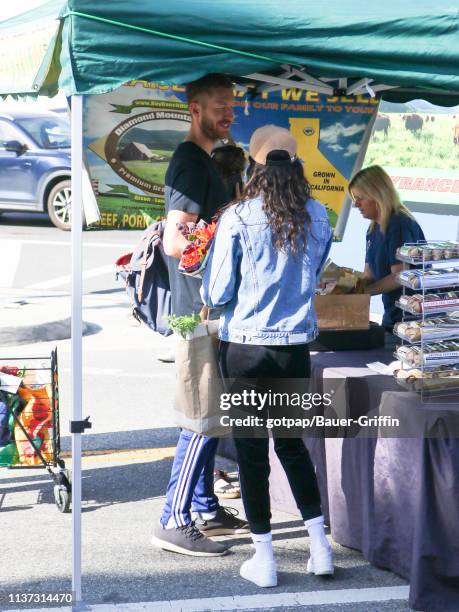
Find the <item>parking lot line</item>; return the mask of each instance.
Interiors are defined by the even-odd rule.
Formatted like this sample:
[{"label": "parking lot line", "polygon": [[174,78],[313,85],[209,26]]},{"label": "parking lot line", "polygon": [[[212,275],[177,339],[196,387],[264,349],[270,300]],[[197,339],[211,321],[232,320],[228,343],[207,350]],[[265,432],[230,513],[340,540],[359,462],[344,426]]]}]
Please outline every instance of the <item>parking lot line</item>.
[{"label": "parking lot line", "polygon": [[[202,612],[206,611],[259,610],[290,607],[299,607],[306,609],[312,606],[385,602],[390,601],[406,601],[408,597],[409,586],[397,586],[393,587],[386,587],[354,589],[342,589],[304,592],[272,594],[262,594],[243,596],[221,597],[202,599],[178,600],[151,602],[145,602],[87,605],[84,609],[88,611],[101,612],[111,612],[115,610],[122,612]],[[60,608],[54,608],[55,612],[63,612],[71,609],[69,606]],[[32,612],[23,609],[11,612]]]}]

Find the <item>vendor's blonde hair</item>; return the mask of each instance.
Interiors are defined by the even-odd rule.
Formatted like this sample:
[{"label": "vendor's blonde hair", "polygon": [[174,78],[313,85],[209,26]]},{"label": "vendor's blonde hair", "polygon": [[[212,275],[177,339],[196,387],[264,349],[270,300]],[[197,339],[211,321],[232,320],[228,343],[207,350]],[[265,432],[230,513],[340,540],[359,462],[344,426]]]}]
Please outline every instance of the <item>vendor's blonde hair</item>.
[{"label": "vendor's blonde hair", "polygon": [[[366,197],[370,198],[376,202],[379,214],[379,224],[383,233],[385,233],[392,214],[403,214],[413,219],[415,219],[406,206],[402,203],[390,177],[380,165],[373,165],[365,168],[356,173],[349,183],[348,190],[351,196],[353,187],[356,187],[362,191]],[[370,225],[369,232],[373,229],[375,222],[374,220]]]}]

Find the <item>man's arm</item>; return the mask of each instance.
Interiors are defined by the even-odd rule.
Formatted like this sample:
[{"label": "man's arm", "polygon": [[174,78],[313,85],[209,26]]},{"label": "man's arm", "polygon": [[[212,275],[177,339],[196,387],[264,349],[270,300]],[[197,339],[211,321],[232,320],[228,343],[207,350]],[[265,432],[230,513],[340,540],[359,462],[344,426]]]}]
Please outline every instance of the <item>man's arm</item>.
[{"label": "man's arm", "polygon": [[190,243],[183,235],[177,227],[178,223],[196,222],[198,218],[198,214],[189,213],[178,210],[170,210],[166,219],[166,224],[163,236],[163,248],[166,255],[175,257],[179,259],[183,251]]},{"label": "man's arm", "polygon": [[163,238],[163,247],[166,255],[180,258],[185,247],[190,244],[177,227],[178,223],[197,222],[205,201],[209,179],[207,169],[201,164],[190,158],[186,163],[182,160],[175,172],[170,186],[165,185],[165,191],[168,213]]}]

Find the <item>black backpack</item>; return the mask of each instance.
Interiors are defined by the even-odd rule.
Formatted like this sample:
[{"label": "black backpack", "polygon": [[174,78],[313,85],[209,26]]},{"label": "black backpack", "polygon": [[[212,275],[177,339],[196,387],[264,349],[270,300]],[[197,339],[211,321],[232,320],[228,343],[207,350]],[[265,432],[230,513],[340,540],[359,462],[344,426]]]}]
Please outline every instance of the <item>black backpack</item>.
[{"label": "black backpack", "polygon": [[115,262],[117,275],[126,281],[126,291],[132,303],[133,308],[132,313],[137,320],[146,324],[153,330],[165,336],[172,335],[172,330],[168,327],[167,316],[171,314],[171,295],[166,256],[162,247],[162,236],[164,229],[164,222],[156,222],[148,227],[133,252],[122,256]]}]

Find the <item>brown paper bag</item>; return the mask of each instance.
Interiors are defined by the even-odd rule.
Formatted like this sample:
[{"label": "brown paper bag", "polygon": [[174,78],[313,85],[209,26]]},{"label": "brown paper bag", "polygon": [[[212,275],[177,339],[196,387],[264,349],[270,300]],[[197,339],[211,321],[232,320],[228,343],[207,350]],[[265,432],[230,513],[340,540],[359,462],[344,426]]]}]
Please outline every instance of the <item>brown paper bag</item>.
[{"label": "brown paper bag", "polygon": [[218,341],[217,334],[206,325],[206,335],[200,335],[191,339],[176,338],[176,381],[175,404],[174,408],[176,424],[181,427],[199,434],[210,434],[217,435],[220,425],[219,395],[222,387],[218,369]]}]

